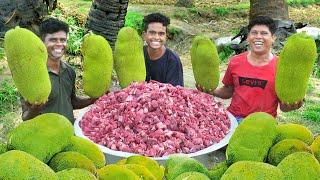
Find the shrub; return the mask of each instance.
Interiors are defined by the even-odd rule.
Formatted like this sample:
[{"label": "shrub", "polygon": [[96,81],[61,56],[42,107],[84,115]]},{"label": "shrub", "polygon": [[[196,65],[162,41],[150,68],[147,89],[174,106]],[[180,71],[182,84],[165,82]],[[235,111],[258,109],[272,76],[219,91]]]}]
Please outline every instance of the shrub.
[{"label": "shrub", "polygon": [[125,25],[123,26],[127,27],[131,27],[135,29],[138,33],[140,35],[141,35],[144,29],[144,25],[143,21],[144,17],[141,13],[137,12],[127,12],[127,14],[125,18]]}]

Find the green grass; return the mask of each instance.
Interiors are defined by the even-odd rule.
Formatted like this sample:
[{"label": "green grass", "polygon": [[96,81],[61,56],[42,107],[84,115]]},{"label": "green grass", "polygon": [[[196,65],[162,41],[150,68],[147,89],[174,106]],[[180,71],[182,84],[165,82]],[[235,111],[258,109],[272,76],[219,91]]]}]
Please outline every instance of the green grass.
[{"label": "green grass", "polygon": [[11,80],[7,79],[6,79],[1,82],[0,83],[0,108],[1,106],[0,113],[0,117],[10,112],[16,111],[18,108],[19,95],[17,90],[15,86],[13,84]]},{"label": "green grass", "polygon": [[287,3],[292,6],[307,6],[313,4],[320,3],[320,0],[287,0]]},{"label": "green grass", "polygon": [[143,21],[144,17],[140,12],[133,12],[129,11],[128,13],[127,11],[127,14],[125,18],[125,25],[123,26],[127,27],[131,27],[137,30],[137,32],[141,35],[144,29],[144,25]]}]

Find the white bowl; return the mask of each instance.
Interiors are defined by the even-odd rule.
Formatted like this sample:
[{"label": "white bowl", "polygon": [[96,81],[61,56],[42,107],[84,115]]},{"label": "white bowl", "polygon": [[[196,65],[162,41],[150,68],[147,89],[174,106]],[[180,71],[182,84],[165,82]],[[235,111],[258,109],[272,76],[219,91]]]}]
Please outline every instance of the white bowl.
[{"label": "white bowl", "polygon": [[[204,156],[208,155],[208,154],[217,150],[227,145],[238,124],[235,118],[232,114],[228,112],[228,115],[231,122],[231,126],[228,134],[218,143],[212,145],[206,148],[196,152],[188,154],[184,154],[190,157],[192,157],[201,161],[205,160]],[[127,152],[117,151],[113,150],[101,145],[97,144],[97,145],[102,151],[104,153],[107,160],[108,164],[117,162],[117,161],[137,154]],[[76,120],[74,124],[75,135],[81,137],[85,138],[91,141],[90,139],[83,134],[82,130],[79,125],[80,120],[81,120],[83,115],[88,111],[90,107],[80,110],[80,111]],[[169,156],[164,156],[160,157],[150,157],[153,159],[157,161],[161,164],[166,160],[167,160]],[[205,162],[201,163],[207,164],[209,164]]]}]

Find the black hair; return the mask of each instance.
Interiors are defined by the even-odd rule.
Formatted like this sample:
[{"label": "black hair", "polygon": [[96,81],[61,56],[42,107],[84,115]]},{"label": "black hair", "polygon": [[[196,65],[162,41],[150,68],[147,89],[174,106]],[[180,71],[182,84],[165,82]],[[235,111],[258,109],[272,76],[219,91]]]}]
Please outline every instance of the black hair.
[{"label": "black hair", "polygon": [[156,22],[160,23],[164,26],[167,27],[170,23],[170,19],[164,15],[160,13],[154,13],[150,14],[144,17],[144,31],[147,31],[148,26],[150,23],[154,23]]},{"label": "black hair", "polygon": [[67,35],[69,31],[69,27],[68,24],[62,21],[55,18],[49,18],[45,20],[40,24],[39,30],[39,34],[42,39],[48,34],[52,34],[60,31],[64,31]]},{"label": "black hair", "polygon": [[250,33],[250,29],[251,30],[253,26],[258,25],[266,25],[269,29],[272,35],[273,34],[276,32],[276,25],[275,21],[271,18],[267,16],[258,16],[256,17],[250,21],[248,26],[248,30]]}]

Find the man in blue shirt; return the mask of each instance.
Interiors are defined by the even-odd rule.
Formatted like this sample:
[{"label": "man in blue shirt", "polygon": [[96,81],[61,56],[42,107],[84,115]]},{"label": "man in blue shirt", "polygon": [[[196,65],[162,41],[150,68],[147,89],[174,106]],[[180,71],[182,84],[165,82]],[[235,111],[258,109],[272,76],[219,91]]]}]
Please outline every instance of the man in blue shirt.
[{"label": "man in blue shirt", "polygon": [[175,86],[179,85],[182,86],[184,85],[183,80],[183,71],[181,62],[179,56],[171,50],[164,46],[167,39],[167,28],[170,23],[170,19],[167,17],[159,13],[153,13],[144,17],[144,27],[143,38],[147,45],[144,48],[144,53],[146,69],[147,76],[146,77],[146,81],[155,80],[162,83],[169,83]]}]

